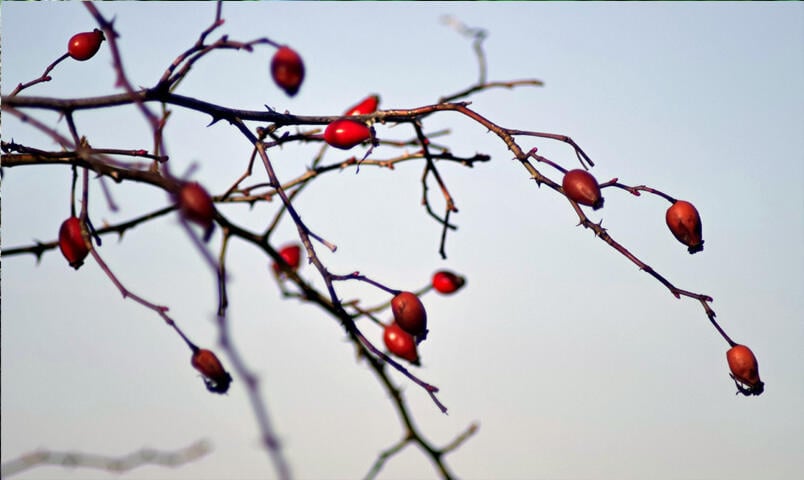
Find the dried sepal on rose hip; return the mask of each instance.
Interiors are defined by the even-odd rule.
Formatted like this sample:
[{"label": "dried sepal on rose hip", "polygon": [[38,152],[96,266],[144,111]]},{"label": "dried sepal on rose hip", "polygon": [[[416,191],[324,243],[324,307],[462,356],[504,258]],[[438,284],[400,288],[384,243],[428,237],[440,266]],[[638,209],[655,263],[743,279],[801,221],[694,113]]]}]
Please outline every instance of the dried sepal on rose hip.
[{"label": "dried sepal on rose hip", "polygon": [[209,391],[214,393],[223,394],[227,392],[232,381],[232,377],[224,368],[222,364],[214,353],[210,350],[197,348],[193,352],[191,363],[194,368],[202,374],[206,387]]},{"label": "dried sepal on rose hip", "polygon": [[100,48],[101,44],[105,39],[103,32],[97,28],[90,32],[84,32],[73,35],[68,42],[68,55],[74,59],[80,61],[84,61],[90,59],[97,53]]},{"label": "dried sepal on rose hip", "polygon": [[369,139],[371,135],[369,127],[362,122],[346,119],[340,119],[330,123],[326,128],[324,134],[324,140],[331,146],[340,149],[347,150]]},{"label": "dried sepal on rose hip", "polygon": [[[292,245],[287,245],[280,249],[279,254],[282,259],[290,266],[291,270],[297,270],[301,264],[301,259],[302,249],[300,245],[296,244],[290,244]],[[278,274],[281,272],[281,266],[276,261],[272,265],[273,271]]]},{"label": "dried sepal on rose hip", "polygon": [[275,53],[272,59],[270,68],[272,77],[275,83],[291,97],[297,94],[303,81],[305,73],[304,64],[300,55],[294,50],[286,46],[281,46]]},{"label": "dried sepal on rose hip", "polygon": [[207,240],[212,232],[214,225],[215,208],[211,197],[207,191],[197,182],[190,182],[184,184],[181,188],[178,195],[178,203],[179,209],[182,215],[186,220],[191,221],[201,226],[205,230],[204,239]]},{"label": "dried sepal on rose hip", "polygon": [[760,380],[758,368],[758,363],[753,353],[747,346],[737,344],[730,348],[727,352],[727,359],[729,367],[731,371],[730,376],[735,382],[739,393],[747,396],[752,395],[760,395],[764,390],[764,383]]},{"label": "dried sepal on rose hip", "polygon": [[86,235],[81,222],[77,217],[71,216],[62,223],[59,230],[59,247],[61,252],[70,265],[76,270],[82,266],[84,260],[89,252],[89,240]]},{"label": "dried sepal on rose hip", "polygon": [[447,270],[442,270],[434,273],[432,280],[432,285],[435,290],[443,294],[450,294],[455,292],[465,285],[465,278]]},{"label": "dried sepal on rose hip", "polygon": [[702,227],[700,216],[696,208],[689,202],[681,200],[677,200],[668,209],[666,213],[666,223],[673,234],[681,243],[688,246],[688,253],[693,254],[703,250]]},{"label": "dried sepal on rose hip", "polygon": [[394,355],[408,361],[412,364],[418,366],[420,365],[416,342],[413,336],[404,330],[395,322],[385,326],[383,336],[384,342],[388,350]]},{"label": "dried sepal on rose hip", "polygon": [[423,341],[427,334],[427,317],[425,309],[422,303],[416,295],[410,292],[404,291],[398,294],[392,299],[391,304],[392,312],[396,323],[405,331],[414,336],[417,341]]},{"label": "dried sepal on rose hip", "polygon": [[562,187],[567,197],[579,204],[590,206],[595,210],[602,208],[604,201],[597,180],[589,173],[584,170],[577,169],[566,172],[562,182]]},{"label": "dried sepal on rose hip", "polygon": [[373,113],[377,110],[380,100],[380,96],[374,94],[367,97],[363,100],[357,104],[351,107],[345,112],[344,116],[365,115]]}]

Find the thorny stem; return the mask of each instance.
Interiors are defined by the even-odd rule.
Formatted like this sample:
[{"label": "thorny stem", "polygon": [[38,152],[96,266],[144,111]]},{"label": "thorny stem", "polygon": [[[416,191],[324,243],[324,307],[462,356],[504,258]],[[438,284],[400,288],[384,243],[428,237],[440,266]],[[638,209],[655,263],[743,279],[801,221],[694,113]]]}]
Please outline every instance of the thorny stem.
[{"label": "thorny stem", "polygon": [[[558,192],[562,192],[559,185],[543,175],[528,161],[528,154],[521,149],[515,140],[514,136],[534,136],[562,141],[573,147],[579,159],[593,165],[584,151],[568,136],[503,128],[468,108],[465,103],[446,103],[405,110],[383,110],[367,116],[356,116],[355,118],[365,117],[370,119],[410,123],[420,118],[442,111],[456,111],[476,121],[501,138],[537,183],[547,185]],[[303,117],[266,112],[253,112],[229,109],[173,94],[164,94],[159,100],[168,103],[172,103],[205,112],[219,119],[226,118],[241,130],[257,148],[262,157],[265,153],[261,142],[243,125],[242,118],[273,120],[282,124],[297,124],[301,123],[322,124],[341,117]],[[92,102],[66,101],[20,97],[6,98],[3,105],[4,109],[17,106],[64,109],[92,108],[87,105],[108,106],[131,102],[130,98],[126,96],[121,98],[111,97],[99,97]],[[694,298],[710,298],[678,289],[650,269],[645,270],[666,286],[676,295],[682,294]],[[143,101],[150,101],[153,93],[147,90],[140,93]],[[638,260],[620,246],[622,254],[638,265]],[[288,209],[295,222],[300,220],[294,210]],[[316,266],[326,279],[326,271],[320,263]],[[284,195],[283,202],[288,206],[289,200],[283,191],[280,197]],[[328,285],[331,297],[336,297],[333,289]],[[306,244],[309,253],[313,251],[311,244]],[[272,183],[279,184],[274,177]],[[266,155],[263,162],[268,164]],[[308,237],[306,231],[302,237]],[[315,264],[315,256],[311,255]],[[604,240],[610,237],[602,236]]]},{"label": "thorny stem", "polygon": [[468,27],[453,17],[449,16],[443,16],[442,22],[450,26],[459,33],[473,39],[473,48],[478,64],[478,79],[476,84],[472,85],[461,91],[450,95],[442,96],[437,103],[451,102],[468,96],[475,93],[498,87],[502,87],[510,89],[519,86],[542,86],[545,84],[540,80],[535,79],[501,82],[487,82],[487,65],[485,53],[482,46],[483,41],[487,38],[487,33],[484,29]]},{"label": "thorny stem", "polygon": [[11,92],[9,96],[15,96],[21,91],[34,85],[45,82],[49,82],[52,79],[48,74],[54,67],[62,61],[69,57],[69,53],[65,53],[53,62],[47,66],[45,70],[40,77],[26,83],[22,83],[18,84],[16,88]]},{"label": "thorny stem", "polygon": [[[427,383],[410,373],[407,369],[375,347],[358,329],[349,315],[345,312],[335,291],[330,273],[317,257],[310,238],[321,239],[311,233],[309,229],[302,221],[280,184],[262,143],[240,122],[234,122],[238,128],[257,149],[265,167],[272,185],[274,185],[288,213],[294,221],[301,239],[307,250],[309,260],[318,270],[325,282],[330,297],[330,301],[341,320],[342,324],[349,335],[356,339],[374,355],[381,358],[426,391],[436,405],[444,414],[448,409],[434,395],[438,392],[438,388]],[[330,250],[335,251],[333,245]]]},{"label": "thorny stem", "polygon": [[[429,141],[424,134],[422,128],[421,123],[417,121],[412,123],[421,146],[426,162],[422,177],[423,193],[422,203],[426,208],[428,212],[432,216],[442,224],[442,232],[439,250],[442,259],[446,259],[445,245],[447,229],[450,228],[454,229],[457,228],[449,224],[449,216],[451,212],[458,212],[458,209],[454,206],[454,201],[440,175],[434,163],[429,147]],[[445,200],[445,218],[442,220],[432,211],[427,194],[427,175],[432,172],[440,188]]]},{"label": "thorny stem", "polygon": [[91,248],[90,253],[98,264],[101,269],[120,292],[124,299],[130,299],[143,306],[155,312],[164,320],[166,324],[173,328],[187,344],[192,351],[196,351],[197,347],[184,333],[175,322],[167,313],[169,309],[167,306],[157,305],[130,291],[122,283],[111,270],[95,248]]},{"label": "thorny stem", "polygon": [[658,196],[665,199],[671,203],[675,203],[677,200],[673,197],[661,191],[644,185],[634,186],[629,186],[618,182],[617,177],[607,182],[602,183],[599,185],[601,189],[609,187],[616,187],[627,191],[635,196],[640,196],[642,191],[644,191]]}]

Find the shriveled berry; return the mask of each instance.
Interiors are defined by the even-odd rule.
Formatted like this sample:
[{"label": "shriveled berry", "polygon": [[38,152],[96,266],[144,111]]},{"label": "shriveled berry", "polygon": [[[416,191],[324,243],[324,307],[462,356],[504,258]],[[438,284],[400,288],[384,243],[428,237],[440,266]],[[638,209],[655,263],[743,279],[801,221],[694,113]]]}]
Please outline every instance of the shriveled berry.
[{"label": "shriveled berry", "polygon": [[758,369],[758,363],[752,351],[747,347],[743,345],[736,345],[727,350],[727,359],[731,373],[730,375],[735,382],[739,393],[746,395],[760,395],[764,390],[764,384],[760,379]]},{"label": "shriveled berry", "polygon": [[90,59],[97,53],[105,37],[102,31],[95,28],[92,32],[84,32],[76,34],[69,39],[68,46],[68,52],[69,56],[76,60],[83,61]]},{"label": "shriveled berry", "polygon": [[666,211],[666,221],[667,225],[675,237],[682,243],[688,246],[688,253],[693,254],[703,250],[702,225],[699,214],[695,207],[689,202],[678,200]]},{"label": "shriveled berry", "polygon": [[286,46],[282,46],[277,50],[272,59],[271,64],[271,72],[274,82],[290,96],[296,95],[299,90],[304,78],[305,70],[302,59],[296,51]]},{"label": "shriveled berry", "polygon": [[[301,254],[302,250],[300,246],[296,244],[288,245],[279,250],[279,254],[286,263],[290,266],[292,270],[296,270],[299,268],[301,261]],[[278,263],[274,262],[272,266],[273,270],[277,273],[281,272],[281,268]]]},{"label": "shriveled berry", "polygon": [[77,270],[82,264],[89,252],[88,242],[84,235],[80,220],[76,216],[71,216],[61,224],[59,232],[59,247],[63,255],[72,267]]},{"label": "shriveled berry", "polygon": [[360,115],[364,115],[373,113],[377,110],[380,99],[378,95],[374,94],[369,96],[357,104],[347,110],[344,115],[347,116]]},{"label": "shriveled berry", "polygon": [[207,349],[196,349],[193,353],[191,360],[192,366],[202,374],[207,389],[211,392],[222,394],[227,391],[232,381],[230,374],[226,371],[217,357],[213,352]]},{"label": "shriveled berry", "polygon": [[450,294],[455,292],[465,284],[465,278],[449,271],[444,270],[435,272],[432,278],[432,285],[435,290],[443,294]]},{"label": "shriveled berry", "polygon": [[329,124],[326,128],[324,134],[324,139],[330,146],[341,149],[347,150],[369,139],[370,137],[370,129],[364,123],[346,119],[340,119]]},{"label": "shriveled berry", "polygon": [[416,295],[410,292],[405,291],[398,294],[392,299],[391,304],[392,312],[397,324],[404,330],[418,339],[426,336],[427,330],[427,318],[425,309],[422,303]]},{"label": "shriveled berry", "polygon": [[383,337],[385,345],[392,354],[396,356],[404,359],[415,365],[420,366],[416,343],[414,337],[405,331],[395,322],[384,328],[384,333]]},{"label": "shriveled berry", "polygon": [[184,218],[199,225],[209,234],[212,230],[215,211],[212,199],[206,190],[199,184],[194,182],[184,184],[180,191],[178,201],[180,211]]},{"label": "shriveled berry", "polygon": [[577,203],[591,207],[595,210],[599,209],[603,206],[604,200],[601,195],[599,184],[593,176],[584,170],[578,169],[567,171],[564,176],[562,186],[564,192],[569,198]]}]

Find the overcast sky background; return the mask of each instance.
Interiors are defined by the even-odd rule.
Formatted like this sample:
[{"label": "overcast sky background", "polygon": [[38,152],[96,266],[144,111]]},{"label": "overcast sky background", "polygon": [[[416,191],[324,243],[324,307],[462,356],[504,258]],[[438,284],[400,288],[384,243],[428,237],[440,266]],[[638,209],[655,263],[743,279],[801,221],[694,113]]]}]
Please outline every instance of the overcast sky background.
[{"label": "overcast sky background", "polygon": [[[547,188],[538,189],[497,138],[456,114],[444,113],[424,120],[428,132],[450,127],[454,134],[440,139],[457,154],[490,153],[494,161],[471,169],[442,163],[440,169],[459,207],[445,262],[437,254],[440,230],[420,205],[421,163],[403,164],[393,171],[368,168],[323,176],[300,196],[296,206],[312,229],[340,246],[336,254],[321,255],[334,272],[360,271],[396,288],[419,289],[439,267],[466,274],[468,286],[457,296],[425,295],[432,335],[421,347],[421,378],[438,386],[451,414],[442,416],[423,391],[399,377],[417,422],[430,441],[442,446],[475,421],[481,430],[446,461],[461,478],[640,479],[786,479],[804,476],[804,373],[801,354],[804,321],[804,7],[799,3],[700,4],[464,3],[345,4],[225,3],[223,32],[240,41],[266,36],[299,50],[308,74],[298,96],[290,100],[274,86],[267,71],[272,47],[214,53],[198,63],[177,92],[226,106],[259,110],[265,105],[299,114],[337,114],[369,93],[380,93],[383,109],[424,106],[475,81],[477,68],[469,41],[438,21],[446,13],[488,31],[489,80],[540,78],[546,87],[496,90],[472,97],[472,108],[504,127],[569,134],[595,159],[595,177],[651,186],[695,203],[703,218],[705,251],[690,256],[663,225],[667,201],[605,189],[606,207],[589,216],[678,287],[714,296],[713,306],[727,333],[756,352],[767,391],[760,397],[735,396],[725,357],[727,347],[695,301],[674,299],[664,287],[580,227],[568,202]],[[2,259],[2,461],[38,448],[120,455],[144,447],[176,449],[205,438],[215,447],[210,457],[178,469],[143,467],[123,476],[128,479],[274,478],[275,472],[261,449],[242,381],[237,377],[227,397],[209,395],[189,363],[189,351],[154,313],[123,299],[93,261],[74,272],[58,252],[49,252],[38,266],[30,255]],[[383,389],[355,356],[336,322],[312,307],[281,299],[261,253],[236,241],[231,248],[230,316],[235,341],[263,382],[263,394],[296,477],[313,479],[360,478],[381,451],[397,442],[403,432]],[[199,345],[215,347],[216,284],[173,214],[128,232],[121,243],[108,236],[100,252],[127,286],[152,301],[169,305],[175,319]],[[213,3],[99,3],[106,17],[115,17],[127,73],[135,85],[152,86],[177,54],[192,45],[214,16]],[[70,36],[95,26],[80,3],[4,3],[2,14],[3,94],[39,75],[63,51]],[[69,169],[3,169],[3,248],[53,240],[69,209]],[[244,170],[251,147],[231,127],[174,107],[166,138],[174,174],[198,164],[194,177],[219,194]],[[116,93],[107,46],[92,61],[60,63],[49,83],[32,87],[25,95],[79,97]],[[79,127],[96,147],[151,148],[146,124],[131,107],[78,114]],[[145,186],[112,186],[121,211],[111,213],[94,185],[90,212],[97,223],[122,221],[167,204],[165,194]],[[411,446],[388,462],[380,478],[435,478],[433,467]],[[288,147],[271,155],[282,179],[302,173],[315,148]],[[3,139],[55,150],[53,142],[3,114]],[[45,467],[19,474],[18,479],[108,479],[107,472]],[[569,169],[578,166],[571,149],[559,142],[521,139]],[[224,211],[254,225],[266,224],[277,205],[224,207]],[[367,284],[338,285],[343,299],[359,296],[371,304],[387,298]],[[380,138],[408,139],[410,129],[378,125]],[[279,243],[295,239],[288,223],[276,233]],[[361,323],[369,337],[381,342],[379,329]],[[396,151],[382,146],[372,156],[385,159]],[[350,155],[330,150],[329,161]]]}]

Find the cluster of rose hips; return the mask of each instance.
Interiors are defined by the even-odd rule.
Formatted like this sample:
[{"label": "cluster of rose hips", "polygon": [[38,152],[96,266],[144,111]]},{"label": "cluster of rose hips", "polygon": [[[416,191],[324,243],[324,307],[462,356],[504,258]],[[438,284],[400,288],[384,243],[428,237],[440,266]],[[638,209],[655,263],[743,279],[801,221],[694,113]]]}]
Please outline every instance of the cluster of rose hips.
[{"label": "cluster of rose hips", "polygon": [[[419,366],[417,345],[428,336],[426,310],[416,294],[406,291],[395,294],[390,305],[395,320],[384,327],[384,342],[390,353]],[[676,199],[665,213],[666,224],[677,240],[688,247],[689,253],[693,254],[703,250],[702,225],[698,211],[690,202]],[[181,186],[176,197],[179,210],[184,218],[201,226],[205,232],[205,241],[211,235],[214,225],[215,208],[209,193],[199,183],[189,182]],[[733,345],[727,353],[727,360],[739,393],[746,395],[760,395],[765,388],[759,377],[757,360],[749,348],[743,345]],[[271,60],[270,70],[274,82],[290,96],[297,94],[304,79],[305,69],[301,56],[294,50],[286,46],[280,46]],[[62,223],[59,232],[59,248],[71,267],[78,269],[90,251],[91,245],[87,227],[79,218],[72,216]],[[567,197],[577,203],[597,210],[603,207],[604,201],[598,181],[585,170],[576,169],[565,172],[561,187]],[[326,143],[335,148],[347,150],[370,139],[372,135],[371,129],[363,122],[342,118],[332,122],[326,127],[323,137]],[[212,351],[193,346],[192,366],[203,374],[206,386],[212,392],[223,393],[228,390],[231,378]],[[105,38],[99,29],[78,33],[69,39],[67,56],[83,62],[96,54]],[[432,276],[432,288],[443,294],[455,293],[465,282],[464,278],[443,269]],[[279,276],[285,267],[295,271],[300,267],[302,247],[294,244],[283,247],[278,253],[286,265],[272,264],[273,270]],[[371,95],[344,112],[344,117],[374,113],[378,108],[379,96]]]},{"label": "cluster of rose hips", "polygon": [[[304,78],[305,69],[302,59],[296,51],[286,46],[282,46],[277,51],[271,61],[271,72],[274,82],[290,96],[295,96],[299,90]],[[330,123],[326,128],[324,134],[324,139],[328,145],[340,149],[347,150],[371,138],[371,130],[365,123],[347,119],[340,119]],[[371,95],[345,112],[344,116],[364,115],[374,113],[377,109],[380,98],[376,95]]]},{"label": "cluster of rose hips", "polygon": [[[703,250],[702,225],[698,211],[691,203],[681,200],[676,200],[667,210],[665,218],[668,227],[677,240],[687,246],[690,255]],[[567,197],[579,204],[591,207],[595,210],[602,209],[604,202],[598,182],[591,174],[584,170],[576,169],[565,173],[562,183],[562,188]]]},{"label": "cluster of rose hips", "polygon": [[[423,304],[416,294],[408,291],[403,291],[396,294],[392,299],[390,303],[394,321],[384,326],[383,333],[383,340],[389,352],[418,366],[419,360],[417,345],[427,337],[427,315]],[[453,294],[465,284],[465,278],[449,271],[441,270],[432,275],[431,287],[442,294]],[[286,268],[295,271],[301,266],[302,247],[297,244],[288,244],[280,249],[278,253],[285,265],[275,262],[271,265],[274,272],[277,276]]]},{"label": "cluster of rose hips", "polygon": [[[427,317],[425,308],[416,294],[406,291],[395,294],[391,301],[391,308],[394,321],[385,326],[383,337],[385,345],[392,354],[404,359],[416,366],[420,365],[417,347],[427,336]],[[462,287],[466,283],[464,278],[452,272],[445,270],[440,270],[433,274],[431,285],[438,292],[444,294],[452,294]]]},{"label": "cluster of rose hips", "polygon": [[[665,219],[668,227],[677,240],[688,247],[688,253],[693,254],[703,250],[702,225],[699,213],[695,207],[689,202],[681,200],[675,200],[666,212]],[[764,383],[760,380],[758,370],[758,363],[752,351],[744,345],[734,345],[727,351],[727,360],[731,371],[730,375],[737,386],[738,392],[747,395],[760,395],[764,390]],[[596,210],[602,208],[604,202],[598,182],[591,174],[583,170],[577,169],[566,172],[563,179],[562,188],[567,197],[579,204],[589,206]]]}]

